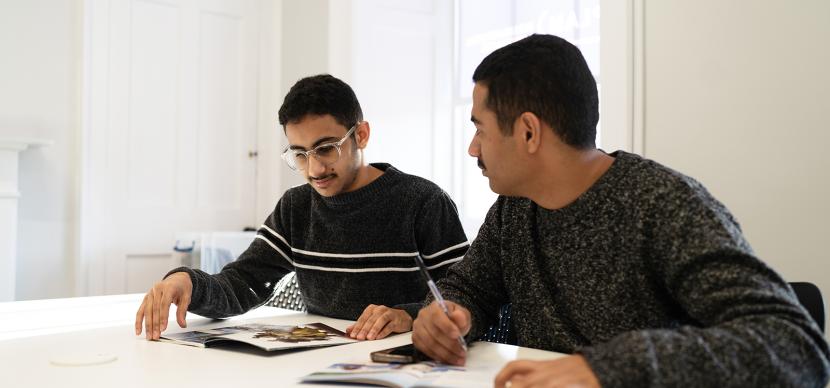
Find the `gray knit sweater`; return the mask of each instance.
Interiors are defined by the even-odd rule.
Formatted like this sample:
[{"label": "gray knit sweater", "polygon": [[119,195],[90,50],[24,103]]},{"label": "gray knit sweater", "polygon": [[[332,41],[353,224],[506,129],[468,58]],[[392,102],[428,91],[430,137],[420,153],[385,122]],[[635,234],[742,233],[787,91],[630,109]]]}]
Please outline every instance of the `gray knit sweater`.
[{"label": "gray knit sweater", "polygon": [[439,285],[445,297],[470,309],[474,321],[470,338],[477,338],[495,319],[500,305],[511,302],[514,326],[520,346],[583,354],[604,387],[824,387],[828,380],[828,346],[821,332],[802,308],[786,282],[755,256],[729,211],[694,180],[640,156],[617,151],[613,165],[588,191],[567,207],[549,211],[524,198],[500,197],[490,210],[481,229],[464,260],[453,266]]},{"label": "gray knit sweater", "polygon": [[241,314],[266,302],[273,293],[273,287],[287,272],[296,271],[299,289],[309,312],[342,319],[356,320],[370,303],[405,309],[414,318],[428,290],[414,259],[417,254],[422,256],[433,277],[442,278],[450,264],[461,260],[469,246],[454,203],[444,191],[428,180],[401,172],[388,164],[372,164],[385,173],[368,185],[355,191],[330,197],[322,197],[307,184],[289,189],[279,201],[274,211],[265,221],[252,244],[237,260],[225,266],[219,274],[209,275],[202,271],[181,267],[170,272],[186,271],[193,281],[193,293],[189,310],[203,316],[219,318]]}]

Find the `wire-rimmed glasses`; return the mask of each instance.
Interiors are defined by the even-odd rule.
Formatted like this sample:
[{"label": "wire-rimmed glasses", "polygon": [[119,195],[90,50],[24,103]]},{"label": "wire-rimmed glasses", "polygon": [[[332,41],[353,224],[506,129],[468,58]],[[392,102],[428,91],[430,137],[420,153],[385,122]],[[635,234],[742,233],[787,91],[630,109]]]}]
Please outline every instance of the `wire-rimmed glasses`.
[{"label": "wire-rimmed glasses", "polygon": [[305,170],[308,166],[309,157],[313,156],[317,161],[325,166],[328,166],[338,161],[341,154],[341,146],[355,130],[361,122],[357,122],[347,132],[343,138],[336,142],[327,143],[321,144],[308,151],[288,148],[282,153],[281,157],[292,170]]}]

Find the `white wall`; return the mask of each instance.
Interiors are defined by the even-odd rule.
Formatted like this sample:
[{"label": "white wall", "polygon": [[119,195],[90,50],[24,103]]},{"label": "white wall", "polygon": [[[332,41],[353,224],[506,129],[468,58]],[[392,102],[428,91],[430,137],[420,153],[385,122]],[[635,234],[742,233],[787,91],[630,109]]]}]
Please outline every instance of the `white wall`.
[{"label": "white wall", "polygon": [[[330,73],[339,78],[338,74],[332,72],[328,64],[331,47],[329,32],[329,21],[330,9],[329,0],[305,0],[301,1],[282,1],[281,50],[281,90],[277,104],[273,108],[273,127],[276,132],[280,152],[288,145],[278,120],[278,111],[286,94],[289,90],[298,80],[307,76],[325,73]],[[279,160],[278,180],[280,189],[278,196],[272,199],[272,209],[283,192],[293,186],[305,183],[302,175],[288,168],[283,161]]]},{"label": "white wall", "polygon": [[21,154],[17,276],[15,298],[19,300],[60,297],[74,294],[74,266],[78,244],[78,161],[80,113],[82,33],[82,9],[80,0],[55,1],[47,0],[5,1],[0,6],[0,127],[3,135],[45,138],[55,142],[51,146],[26,151]]},{"label": "white wall", "polygon": [[645,2],[645,155],[697,178],[734,213],[757,254],[790,281],[812,281],[822,289],[826,299],[830,294],[830,253],[826,248],[830,230],[826,223],[830,216],[830,155],[826,152],[830,141],[830,20],[830,2],[823,0],[788,2],[769,0],[722,1],[718,0],[677,1],[654,0]]},{"label": "white wall", "polygon": [[259,51],[260,55],[259,82],[263,85],[268,83],[273,87],[261,87],[259,97],[259,116],[257,126],[257,149],[259,156],[257,163],[257,222],[263,221],[273,211],[276,200],[282,193],[280,173],[282,169],[280,155],[282,151],[283,138],[277,117],[277,112],[282,102],[284,92],[281,85],[282,81],[282,62],[284,57],[282,53],[282,26],[283,4],[267,0],[262,2],[262,10],[263,14],[260,20],[260,32]]},{"label": "white wall", "polygon": [[260,60],[259,77],[260,87],[259,92],[257,148],[259,154],[257,168],[257,217],[255,227],[272,212],[276,203],[276,198],[280,197],[283,191],[281,184],[281,172],[284,167],[280,155],[282,150],[283,138],[282,132],[278,123],[277,112],[282,101],[284,94],[281,87],[283,62],[285,57],[282,53],[282,24],[283,6],[281,2],[269,0],[261,1],[262,13],[260,20]]}]

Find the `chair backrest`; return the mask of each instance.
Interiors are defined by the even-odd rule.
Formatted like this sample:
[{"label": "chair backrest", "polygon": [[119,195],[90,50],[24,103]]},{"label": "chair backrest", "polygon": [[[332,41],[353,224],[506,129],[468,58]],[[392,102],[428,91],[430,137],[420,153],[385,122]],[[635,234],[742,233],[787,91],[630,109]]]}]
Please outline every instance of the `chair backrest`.
[{"label": "chair backrest", "polygon": [[303,301],[298,285],[295,272],[290,272],[281,279],[274,288],[274,292],[270,301],[266,303],[266,305],[299,311],[306,311],[306,307]]},{"label": "chair backrest", "polygon": [[499,315],[499,321],[491,326],[479,340],[483,341],[516,345],[517,343],[517,339],[512,324],[511,304],[505,304],[500,308]]},{"label": "chair backrest", "polygon": [[790,285],[794,291],[799,301],[805,308],[818,325],[823,333],[825,329],[825,310],[824,303],[820,289],[815,284],[807,282],[791,282]]}]

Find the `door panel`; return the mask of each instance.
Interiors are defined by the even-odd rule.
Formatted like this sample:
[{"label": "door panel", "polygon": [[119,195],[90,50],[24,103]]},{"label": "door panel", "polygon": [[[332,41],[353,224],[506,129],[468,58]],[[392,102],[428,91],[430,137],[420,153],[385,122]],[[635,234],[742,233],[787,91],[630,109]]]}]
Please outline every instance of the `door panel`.
[{"label": "door panel", "polygon": [[142,1],[133,1],[131,23],[128,39],[130,54],[126,64],[129,70],[128,100],[120,103],[127,103],[128,120],[126,124],[126,166],[125,175],[127,182],[127,206],[132,209],[140,209],[150,207],[171,207],[175,201],[176,162],[177,134],[179,128],[176,117],[182,112],[177,100],[180,94],[177,82],[180,59],[178,52],[179,41],[167,37],[177,36],[180,26],[177,7]]}]

